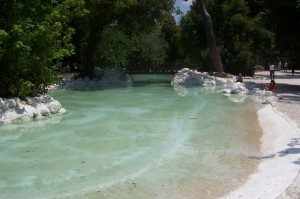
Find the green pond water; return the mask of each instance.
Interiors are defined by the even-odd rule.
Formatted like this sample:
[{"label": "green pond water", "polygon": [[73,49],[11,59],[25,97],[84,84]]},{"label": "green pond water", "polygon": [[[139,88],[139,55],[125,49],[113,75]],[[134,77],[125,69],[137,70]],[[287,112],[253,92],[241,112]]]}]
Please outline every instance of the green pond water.
[{"label": "green pond water", "polygon": [[220,93],[216,93],[197,87],[186,88],[179,93],[170,86],[172,75],[134,75],[135,85],[131,87],[111,87],[92,89],[58,90],[49,94],[59,101],[67,111],[65,114],[27,122],[22,122],[0,125],[0,198],[114,198],[118,199],[147,198],[217,198],[233,190],[246,181],[249,175],[254,171],[259,161],[250,157],[259,153],[259,140],[262,133],[257,121],[256,108],[250,100],[241,104],[232,102]]}]

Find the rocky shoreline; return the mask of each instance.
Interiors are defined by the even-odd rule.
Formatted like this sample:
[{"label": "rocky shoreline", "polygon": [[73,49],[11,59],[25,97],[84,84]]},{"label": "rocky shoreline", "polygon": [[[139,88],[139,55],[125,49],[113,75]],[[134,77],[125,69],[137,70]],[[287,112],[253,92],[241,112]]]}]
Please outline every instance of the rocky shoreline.
[{"label": "rocky shoreline", "polygon": [[62,106],[61,103],[56,100],[50,96],[48,95],[38,95],[40,96],[32,97],[28,97],[24,100],[20,100],[19,98],[14,98],[6,99],[0,98],[0,124],[2,123],[6,123],[14,121],[19,121],[28,120],[36,118],[46,117],[54,114],[63,113],[66,111]]},{"label": "rocky shoreline", "polygon": [[231,100],[231,101],[239,103],[243,103],[248,96],[256,102],[263,104],[268,104],[272,103],[277,100],[276,94],[270,91],[268,91],[263,88],[251,79],[249,78],[245,81],[243,83],[235,81],[232,76],[228,76],[224,78],[212,76],[205,72],[199,72],[195,70],[191,70],[187,68],[183,68],[177,72],[171,82],[171,84],[176,91],[180,95],[185,95],[189,92],[184,87],[193,86],[197,86],[205,88],[209,88],[215,92],[221,92]]},{"label": "rocky shoreline", "polygon": [[[257,83],[249,81],[244,83],[236,82],[228,77],[224,78],[212,76],[207,73],[199,72],[195,70],[191,70],[187,68],[180,69],[170,83],[179,95],[186,95],[188,91],[185,87],[191,85],[208,88],[216,92],[221,92],[231,100],[232,102],[243,103],[247,97],[252,97],[253,100],[263,104],[267,104],[277,100],[277,99],[273,92],[263,90],[259,89]],[[2,99],[0,97],[0,124],[9,122],[26,120],[43,117],[66,112],[66,111],[59,102],[48,95],[40,95],[36,97],[28,97],[23,101],[18,98]],[[85,78],[79,78],[75,79],[73,75],[66,74],[62,76],[63,81],[51,86],[50,89],[68,89],[92,87],[96,88],[100,86],[116,85],[121,86],[131,86],[134,84],[132,76],[123,70],[107,70],[95,69],[94,74],[95,74],[93,79]],[[216,90],[217,85],[222,90]]]},{"label": "rocky shoreline", "polygon": [[[18,121],[28,120],[38,118],[46,117],[57,114],[61,114],[67,111],[62,107],[60,102],[56,100],[52,97],[48,95],[39,95],[35,97],[28,97],[24,100],[17,98],[11,98],[7,99],[3,98],[0,98],[0,124]],[[74,75],[64,74],[61,76],[63,81],[61,81],[49,87],[50,90],[57,89],[68,89],[105,86],[112,85],[133,86],[133,80],[131,76],[126,71],[122,70],[103,70],[96,68],[94,71],[94,76],[92,80],[87,77],[83,78],[74,78]]]}]

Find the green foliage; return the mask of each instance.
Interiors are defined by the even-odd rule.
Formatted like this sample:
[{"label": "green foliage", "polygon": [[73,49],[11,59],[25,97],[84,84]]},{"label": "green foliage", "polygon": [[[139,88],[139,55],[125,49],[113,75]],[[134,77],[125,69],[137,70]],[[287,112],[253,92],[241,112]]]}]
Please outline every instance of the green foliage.
[{"label": "green foliage", "polygon": [[[103,65],[100,67],[119,67],[134,62],[132,61],[137,58],[130,54],[134,53],[137,47],[133,42],[133,46],[129,46],[122,50],[123,46],[127,46],[127,39],[132,40],[137,35],[147,35],[159,25],[165,15],[171,13],[173,9],[174,0],[154,0],[150,1],[124,0],[113,1],[105,0],[95,0],[87,2],[87,9],[89,10],[90,14],[83,18],[78,28],[82,34],[79,40],[78,48],[80,48],[81,56],[81,69],[83,74],[88,74],[88,71],[92,71],[95,66]],[[115,32],[109,37],[103,37],[108,33],[103,33],[103,31],[107,31],[105,28],[113,26],[120,33]],[[104,46],[108,46],[110,44],[110,49],[113,49],[122,54],[119,55],[112,53],[107,53]],[[118,44],[112,40],[114,40],[123,37],[127,37],[124,42]],[[122,36],[118,33],[125,34]]]},{"label": "green foliage", "polygon": [[138,33],[136,34],[131,37],[131,43],[130,47],[131,51],[130,56],[129,69],[132,69],[132,67],[144,67],[139,69],[136,68],[133,70],[148,71],[152,68],[152,70],[157,70],[162,66],[165,61],[167,55],[168,43],[166,42],[160,29],[158,28],[149,33]]},{"label": "green foliage", "polygon": [[25,0],[15,1],[10,1],[6,0],[1,8],[0,25],[0,61],[1,75],[0,80],[1,96],[18,96],[23,97],[32,93],[33,90],[38,90],[38,92],[45,92],[47,87],[55,80],[55,75],[60,66],[60,62],[64,57],[69,56],[74,53],[74,48],[70,41],[75,30],[68,25],[73,18],[81,16],[86,13],[83,8],[84,4],[84,0],[55,0],[47,2],[43,2],[35,0],[29,2]]},{"label": "green foliage", "polygon": [[211,60],[210,58],[208,49],[206,48],[205,33],[204,27],[202,19],[200,15],[196,10],[192,9],[186,16],[182,18],[178,33],[178,44],[180,48],[182,54],[185,54],[185,59],[184,61],[187,66],[194,68],[199,68],[202,70],[211,70],[212,68]]},{"label": "green foliage", "polygon": [[167,51],[167,55],[166,60],[168,63],[169,64],[174,64],[179,54],[178,49],[176,45],[176,35],[177,29],[175,20],[171,13],[165,13],[162,17],[162,19],[160,23],[162,35],[168,46]]},{"label": "green foliage", "polygon": [[224,24],[222,27],[220,32],[222,32],[224,41],[223,44],[224,48],[224,52],[223,57],[225,57],[224,63],[230,73],[236,74],[241,73],[249,75],[248,69],[251,65],[254,57],[250,47],[255,44],[252,38],[251,32],[254,28],[253,20],[248,17],[249,10],[245,1],[239,0],[234,0],[232,1],[228,1],[222,4],[222,8],[224,17]]},{"label": "green foliage", "polygon": [[149,62],[153,64],[158,63],[160,63],[164,61],[166,55],[166,51],[167,45],[165,41],[161,36],[161,32],[158,30],[156,30],[154,31],[142,38],[140,45],[140,58],[146,62]]},{"label": "green foliage", "polygon": [[[263,13],[253,9],[256,6],[250,8],[248,2],[244,0],[212,0],[207,2],[208,13],[212,13],[212,16],[216,40],[223,62],[224,71],[235,74],[242,73],[245,75],[252,75],[254,65],[274,47],[274,34],[266,29],[263,22]],[[187,60],[194,60],[202,65],[202,69],[208,70],[211,68],[207,55],[206,39],[204,33],[202,20],[200,15],[197,11],[194,3],[191,10],[182,21],[181,26],[182,30],[180,38],[181,46],[186,54]]]},{"label": "green foliage", "polygon": [[5,42],[6,44],[9,34],[4,30],[0,29],[0,59],[2,59],[5,53],[5,49],[3,45]]},{"label": "green foliage", "polygon": [[103,31],[101,35],[100,42],[99,42],[95,58],[96,60],[96,66],[102,68],[120,68],[125,66],[128,62],[128,60],[130,52],[130,41],[127,35],[123,32],[119,30],[115,27],[113,26],[109,26],[111,27],[106,27]]},{"label": "green foliage", "polygon": [[[136,19],[130,18],[137,14],[127,9],[129,7],[138,12],[142,9],[147,9],[143,7],[146,6],[148,10],[150,2],[145,2],[137,4],[138,3],[132,0],[131,4],[120,4],[117,9],[119,13],[122,17],[116,22],[112,23],[101,28],[100,34],[99,38],[94,37],[94,41],[99,41],[97,43],[96,51],[90,53],[94,54],[94,60],[91,64],[97,67],[104,68],[130,68],[130,64],[137,65],[133,62],[143,63],[143,67],[147,68],[152,66],[156,67],[165,62],[167,55],[167,51],[170,50],[169,46],[174,43],[175,23],[174,18],[168,13],[161,15],[161,20],[154,27],[151,22],[140,21],[140,17],[136,17]],[[154,17],[146,20],[153,20]],[[121,13],[126,10],[126,13]],[[168,39],[168,44],[165,40]],[[137,8],[141,9],[136,10]],[[126,19],[126,21],[122,20]]]},{"label": "green foliage", "polygon": [[80,69],[84,72],[92,71],[95,66],[114,68],[127,66],[135,60],[154,65],[165,61],[168,47],[164,39],[169,39],[168,43],[174,46],[174,42],[172,29],[175,23],[171,14],[175,0],[155,0],[149,1],[127,0],[53,0],[49,1],[27,0],[5,0],[0,5],[0,66],[1,70],[0,83],[0,96],[24,96],[48,91],[47,87],[57,79],[57,72],[63,69],[61,63],[78,63]]},{"label": "green foliage", "polygon": [[300,17],[300,12],[299,1],[297,0],[282,1],[276,0],[273,1],[269,0],[264,0],[265,16],[265,20],[268,28],[274,32],[276,39],[275,41],[277,54],[273,54],[279,59],[281,58],[288,59],[290,63],[293,62],[300,62],[300,20],[298,20]]},{"label": "green foliage", "polygon": [[31,93],[32,92],[32,88],[34,85],[29,81],[23,80],[25,79],[22,79],[18,80],[16,84],[12,85],[10,85],[9,90],[12,93],[18,93],[18,97],[21,97],[19,98],[24,99],[28,93]]}]

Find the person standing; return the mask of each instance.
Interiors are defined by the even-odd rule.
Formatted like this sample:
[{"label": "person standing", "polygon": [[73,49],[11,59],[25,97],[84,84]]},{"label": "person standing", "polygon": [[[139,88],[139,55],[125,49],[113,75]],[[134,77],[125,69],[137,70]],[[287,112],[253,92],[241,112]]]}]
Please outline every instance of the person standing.
[{"label": "person standing", "polygon": [[294,76],[294,69],[295,71],[294,65],[292,65],[292,76]]},{"label": "person standing", "polygon": [[278,70],[282,70],[282,62],[280,60],[278,63]]},{"label": "person standing", "polygon": [[285,72],[287,72],[288,66],[288,64],[286,60],[283,65],[284,71]]},{"label": "person standing", "polygon": [[284,66],[284,72],[287,72],[288,68],[288,64],[287,61],[285,61]]},{"label": "person standing", "polygon": [[270,73],[270,79],[273,80],[275,79],[275,66],[272,64],[271,63],[269,67]]}]

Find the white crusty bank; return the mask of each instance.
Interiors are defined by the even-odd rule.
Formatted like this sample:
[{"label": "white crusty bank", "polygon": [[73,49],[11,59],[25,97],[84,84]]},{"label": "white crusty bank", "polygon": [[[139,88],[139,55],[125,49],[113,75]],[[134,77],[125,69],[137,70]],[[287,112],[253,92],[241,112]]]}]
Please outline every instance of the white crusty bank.
[{"label": "white crusty bank", "polygon": [[196,70],[192,70],[188,68],[183,68],[177,72],[171,82],[171,84],[176,91],[180,95],[187,95],[189,91],[185,87],[192,86],[198,86],[214,92],[221,92],[225,95],[228,96],[231,101],[242,103],[247,97],[251,97],[254,100],[263,104],[274,103],[277,99],[276,95],[273,92],[259,89],[255,82],[248,81],[243,83],[237,82],[231,78],[224,78],[212,76],[205,72],[199,72]]},{"label": "white crusty bank", "polygon": [[64,113],[65,111],[60,102],[59,102],[48,95],[40,95],[36,97],[28,97],[24,100],[20,100],[19,98],[14,98],[4,99],[0,98],[0,124],[9,122],[14,121],[25,120],[42,117],[53,115],[53,114]]},{"label": "white crusty bank", "polygon": [[[172,80],[171,84],[178,94],[182,96],[188,94],[189,90],[185,88],[190,85],[197,86],[210,90],[213,92],[221,92],[225,95],[232,101],[242,103],[248,97],[252,97],[254,100],[264,104],[276,102],[277,98],[272,92],[258,89],[255,82],[246,82],[244,83],[236,82],[232,79],[228,78],[222,78],[211,76],[207,73],[199,72],[195,70],[191,70],[187,68],[184,68],[179,70]],[[14,121],[25,120],[49,116],[66,112],[66,111],[59,102],[48,95],[40,95],[36,97],[27,97],[24,101],[17,98],[4,99],[0,98],[0,124]],[[122,70],[111,70],[103,71],[99,69],[95,70],[96,78],[90,81],[88,78],[78,79],[69,79],[62,84],[55,86],[57,88],[69,88],[91,86],[100,86],[112,84],[131,86],[133,85],[133,81],[132,77]]]}]

